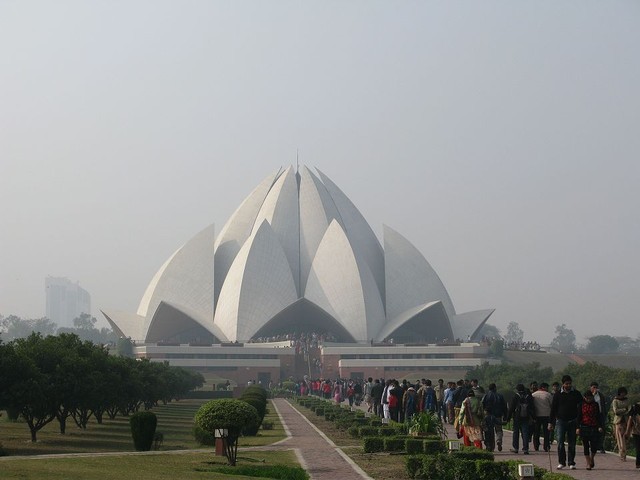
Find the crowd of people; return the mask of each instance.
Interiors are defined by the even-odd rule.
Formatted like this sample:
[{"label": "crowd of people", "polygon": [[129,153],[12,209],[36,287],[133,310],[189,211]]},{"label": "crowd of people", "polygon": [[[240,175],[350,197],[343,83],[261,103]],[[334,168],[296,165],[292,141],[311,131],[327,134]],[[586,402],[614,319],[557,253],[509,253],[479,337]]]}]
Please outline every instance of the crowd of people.
[{"label": "crowd of people", "polygon": [[[493,451],[503,449],[503,426],[511,422],[513,431],[511,452],[529,454],[531,443],[534,450],[550,452],[554,437],[557,442],[558,469],[576,469],[576,446],[578,437],[582,440],[586,469],[594,469],[596,453],[604,451],[604,438],[608,411],[612,412],[613,431],[620,460],[624,462],[627,456],[627,440],[632,436],[637,453],[640,449],[640,402],[631,404],[625,387],[620,387],[610,404],[595,380],[583,394],[574,388],[570,376],[566,375],[560,381],[552,384],[532,382],[526,388],[524,384],[515,385],[515,393],[506,400],[493,382],[485,389],[474,379],[445,383],[441,378],[434,384],[430,379],[422,379],[412,383],[406,380],[368,378],[367,380],[341,379],[305,379],[298,383],[299,395],[311,394],[332,400],[339,404],[346,400],[350,406],[365,404],[368,412],[386,419],[402,422],[408,421],[418,412],[430,412],[452,425],[464,444]],[[640,454],[636,458],[636,468],[640,468]]]}]

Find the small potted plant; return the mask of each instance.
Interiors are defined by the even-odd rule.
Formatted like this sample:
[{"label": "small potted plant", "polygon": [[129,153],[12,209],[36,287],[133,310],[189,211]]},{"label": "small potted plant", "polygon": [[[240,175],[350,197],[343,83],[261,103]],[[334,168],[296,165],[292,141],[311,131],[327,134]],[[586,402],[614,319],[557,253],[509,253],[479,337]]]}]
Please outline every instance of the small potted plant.
[{"label": "small potted plant", "polygon": [[441,438],[446,438],[446,430],[441,420],[435,412],[429,412],[425,411],[425,412],[416,413],[410,418],[408,431],[410,435],[417,436],[437,436]]}]

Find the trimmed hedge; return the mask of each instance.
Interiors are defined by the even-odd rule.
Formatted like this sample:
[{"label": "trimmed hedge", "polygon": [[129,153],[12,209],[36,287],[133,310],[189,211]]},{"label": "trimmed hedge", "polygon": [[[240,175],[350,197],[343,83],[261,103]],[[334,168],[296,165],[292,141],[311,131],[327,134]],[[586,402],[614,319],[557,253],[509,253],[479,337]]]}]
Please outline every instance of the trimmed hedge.
[{"label": "trimmed hedge", "polygon": [[359,434],[360,437],[371,436],[376,436],[378,433],[378,427],[370,426],[362,426],[358,428]]},{"label": "trimmed hedge", "polygon": [[384,451],[384,439],[379,437],[365,437],[363,440],[363,449],[365,453],[371,453],[380,452]]},{"label": "trimmed hedge", "polygon": [[494,454],[491,452],[473,447],[465,447],[461,450],[451,452],[452,456],[453,456],[462,460],[468,460],[472,461],[479,460],[489,460],[494,461]]},{"label": "trimmed hedge", "polygon": [[384,437],[392,436],[396,436],[397,434],[397,430],[392,427],[380,427],[378,430],[378,435]]},{"label": "trimmed hedge", "polygon": [[414,438],[407,438],[405,441],[405,450],[407,454],[412,455],[419,454],[424,452],[423,440]]},{"label": "trimmed hedge", "polygon": [[384,445],[384,451],[393,452],[400,452],[405,450],[405,446],[406,438],[402,437],[385,437],[383,445]]},{"label": "trimmed hedge", "polygon": [[430,454],[447,453],[447,443],[442,440],[426,439],[422,441],[424,454]]},{"label": "trimmed hedge", "polygon": [[300,467],[293,467],[281,465],[263,466],[254,466],[248,465],[246,466],[236,466],[232,467],[226,466],[221,466],[212,468],[200,469],[196,468],[196,471],[207,472],[216,472],[231,476],[236,475],[240,475],[250,477],[265,478],[281,480],[307,480],[310,478],[307,472]]}]

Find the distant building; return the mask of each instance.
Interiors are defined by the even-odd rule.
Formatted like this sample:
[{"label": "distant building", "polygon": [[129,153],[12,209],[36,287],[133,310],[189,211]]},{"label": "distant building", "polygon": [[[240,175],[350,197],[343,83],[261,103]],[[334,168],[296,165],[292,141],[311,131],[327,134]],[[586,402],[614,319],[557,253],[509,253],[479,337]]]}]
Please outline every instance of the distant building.
[{"label": "distant building", "polygon": [[79,286],[78,282],[74,283],[67,278],[63,278],[47,276],[45,279],[46,301],[46,317],[60,327],[73,327],[73,320],[78,317],[83,313],[91,314],[91,301],[90,294],[85,290]]}]

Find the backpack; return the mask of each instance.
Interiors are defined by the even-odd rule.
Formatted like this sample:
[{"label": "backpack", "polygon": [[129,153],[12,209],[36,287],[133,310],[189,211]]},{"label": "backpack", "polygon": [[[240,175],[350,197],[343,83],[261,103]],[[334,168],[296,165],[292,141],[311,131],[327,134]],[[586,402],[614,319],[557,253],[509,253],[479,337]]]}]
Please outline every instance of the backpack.
[{"label": "backpack", "polygon": [[519,393],[518,398],[518,405],[516,408],[517,412],[517,416],[524,419],[530,417],[530,397],[525,395],[520,395]]},{"label": "backpack", "polygon": [[394,394],[389,394],[388,399],[389,406],[390,408],[394,408],[397,407],[398,401],[398,399],[396,395]]}]

